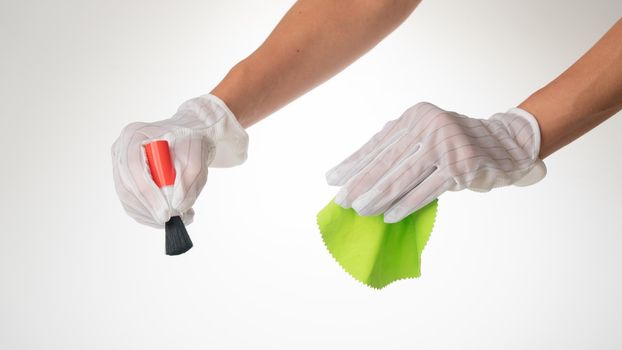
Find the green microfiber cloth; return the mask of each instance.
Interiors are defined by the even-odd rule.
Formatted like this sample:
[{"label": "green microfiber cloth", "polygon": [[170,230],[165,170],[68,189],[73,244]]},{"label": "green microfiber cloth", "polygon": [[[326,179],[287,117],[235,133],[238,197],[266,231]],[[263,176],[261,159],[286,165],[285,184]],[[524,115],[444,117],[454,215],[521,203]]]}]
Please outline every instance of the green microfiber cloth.
[{"label": "green microfiber cloth", "polygon": [[331,200],[329,204],[317,214],[317,222],[325,244],[334,258],[343,268],[347,272],[359,281],[371,287],[380,289],[397,280],[408,278],[420,277],[421,254],[427,242],[434,225],[437,208],[437,199],[431,203],[397,223],[387,225],[383,220],[383,215],[373,216],[360,216],[352,209],[344,209]]}]

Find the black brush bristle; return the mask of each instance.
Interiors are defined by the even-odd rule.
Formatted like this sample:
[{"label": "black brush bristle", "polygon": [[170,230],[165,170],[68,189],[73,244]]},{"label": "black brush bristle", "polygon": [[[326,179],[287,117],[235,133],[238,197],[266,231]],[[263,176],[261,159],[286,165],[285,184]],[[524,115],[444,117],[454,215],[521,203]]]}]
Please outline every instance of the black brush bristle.
[{"label": "black brush bristle", "polygon": [[166,238],[165,236],[166,254],[169,255],[178,255],[182,254],[186,252],[194,246],[188,234],[183,222],[179,216],[173,216],[165,225]]}]

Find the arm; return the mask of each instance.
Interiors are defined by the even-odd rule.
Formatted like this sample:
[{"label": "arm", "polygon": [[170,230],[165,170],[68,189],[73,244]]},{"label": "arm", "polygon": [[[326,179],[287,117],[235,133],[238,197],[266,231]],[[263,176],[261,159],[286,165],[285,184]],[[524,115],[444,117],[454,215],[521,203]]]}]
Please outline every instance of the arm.
[{"label": "arm", "polygon": [[622,109],[622,19],[620,19],[588,52],[556,79],[529,97],[519,107],[530,112],[537,118],[541,133],[541,139],[540,158],[544,158],[571,142],[595,127]]},{"label": "arm", "polygon": [[299,0],[287,13],[267,39],[255,52],[232,68],[224,80],[211,92],[226,103],[244,127],[250,126],[336,74],[373,47],[398,26],[414,9],[421,0]]},{"label": "arm", "polygon": [[[149,123],[132,123],[125,127],[112,147],[113,171],[117,192],[126,212],[138,222],[156,227],[163,227],[172,216],[180,216],[184,223],[189,224],[195,215],[192,206],[206,182],[208,167],[231,167],[245,162],[248,137],[243,130],[337,73],[374,46],[394,29],[414,10],[420,0],[299,0],[289,11],[262,45],[246,59],[234,66],[222,82],[209,94],[185,101],[171,118]],[[161,192],[151,179],[151,173],[144,163],[144,143],[163,139],[168,140],[178,177],[171,191]]]},{"label": "arm", "polygon": [[446,191],[472,190],[485,192],[497,187],[512,185],[524,186],[536,183],[546,175],[546,168],[541,160],[585,133],[614,114],[622,108],[622,20],[620,20],[581,58],[558,78],[531,96],[518,107],[503,113],[497,113],[488,119],[475,119],[447,111],[428,103],[420,103],[409,109],[398,119],[390,122],[366,144],[327,173],[328,184],[342,186],[334,201],[345,208],[353,207],[360,215],[383,215],[386,223],[397,222],[429,203]]}]

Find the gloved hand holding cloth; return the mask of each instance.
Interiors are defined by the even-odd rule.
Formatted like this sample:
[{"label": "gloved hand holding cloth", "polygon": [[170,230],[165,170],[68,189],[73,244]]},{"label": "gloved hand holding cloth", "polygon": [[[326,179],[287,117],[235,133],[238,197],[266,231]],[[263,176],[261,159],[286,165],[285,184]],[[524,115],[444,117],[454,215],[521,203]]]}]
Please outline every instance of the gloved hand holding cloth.
[{"label": "gloved hand holding cloth", "polygon": [[336,203],[345,208],[353,208],[359,215],[368,216],[383,214],[385,223],[395,223],[428,204],[447,190],[458,191],[466,188],[476,191],[488,191],[496,187],[512,185],[526,186],[538,182],[546,175],[546,167],[538,157],[540,146],[540,131],[536,118],[528,112],[519,108],[514,108],[505,113],[498,113],[487,119],[477,119],[446,111],[432,104],[423,102],[411,107],[401,117],[386,124],[383,129],[357,151],[327,173],[327,180],[330,185],[342,186],[335,199]]}]

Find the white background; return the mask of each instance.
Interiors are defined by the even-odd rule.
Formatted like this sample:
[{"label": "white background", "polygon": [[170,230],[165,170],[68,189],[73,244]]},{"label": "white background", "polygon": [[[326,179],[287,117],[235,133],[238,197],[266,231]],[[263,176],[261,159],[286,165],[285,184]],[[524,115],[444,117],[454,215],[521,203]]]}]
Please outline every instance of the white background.
[{"label": "white background", "polygon": [[197,217],[189,229],[196,247],[180,257],[165,257],[163,232],[137,224],[124,213],[116,197],[111,176],[110,146],[124,125],[135,120],[150,121],[170,116],[182,101],[209,91],[232,65],[257,47],[292,3],[288,1],[0,1],[0,98],[2,169],[0,252],[0,349],[227,349],[250,348],[289,349],[526,349],[622,349],[622,281],[621,148],[622,120],[619,115],[546,160],[550,174],[539,184],[526,188],[503,188],[484,195],[465,191],[440,197],[437,225],[423,255],[422,278],[394,283],[380,292],[363,286],[344,273],[325,250],[315,223],[315,215],[337,191],[325,184],[324,173],[409,106],[423,99],[470,116],[485,117],[516,105],[571,64],[622,15],[622,1],[550,1],[425,1],[406,23],[371,52],[340,75],[249,130],[251,143],[249,162],[238,168],[213,170],[196,208]]}]

